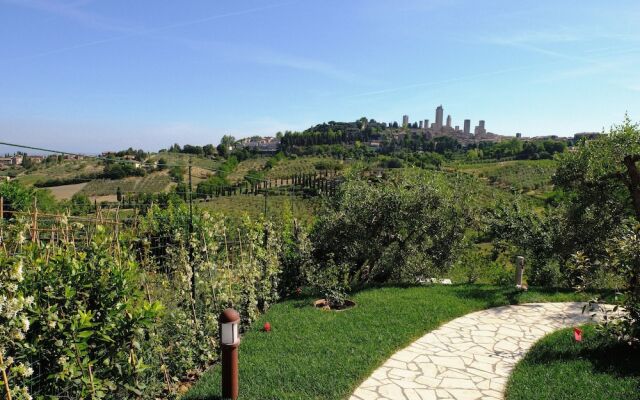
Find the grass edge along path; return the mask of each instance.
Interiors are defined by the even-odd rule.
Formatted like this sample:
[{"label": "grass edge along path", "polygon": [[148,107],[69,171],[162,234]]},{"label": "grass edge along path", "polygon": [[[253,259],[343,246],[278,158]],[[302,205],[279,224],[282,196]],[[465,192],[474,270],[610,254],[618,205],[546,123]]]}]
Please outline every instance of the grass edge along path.
[{"label": "grass edge along path", "polygon": [[535,344],[514,369],[507,384],[506,400],[524,400],[549,399],[578,400],[594,399],[611,400],[640,400],[640,348],[632,348],[625,344],[599,334],[593,325],[583,325],[582,343],[574,340],[572,327],[549,334]]},{"label": "grass edge along path", "polygon": [[[408,345],[426,333],[453,319],[481,309],[513,304],[551,301],[555,302],[588,300],[589,294],[578,295],[570,292],[531,289],[527,292],[519,292],[514,289],[482,285],[464,285],[442,286],[432,286],[368,288],[356,293],[351,298],[358,304],[354,308],[336,313],[315,309],[310,305],[313,299],[308,297],[286,300],[274,305],[266,314],[261,316],[243,336],[239,354],[240,362],[240,399],[347,399],[359,384],[396,351]],[[220,399],[220,366],[216,365],[204,374],[183,399]],[[262,326],[267,321],[272,325],[271,333],[262,332]]]}]

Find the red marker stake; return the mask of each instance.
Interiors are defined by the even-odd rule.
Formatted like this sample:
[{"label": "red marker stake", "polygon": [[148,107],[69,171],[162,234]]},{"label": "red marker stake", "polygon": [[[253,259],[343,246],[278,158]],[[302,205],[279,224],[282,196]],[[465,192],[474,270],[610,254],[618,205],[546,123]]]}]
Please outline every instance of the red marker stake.
[{"label": "red marker stake", "polygon": [[582,330],[578,328],[574,328],[574,337],[576,341],[581,342],[582,340]]}]

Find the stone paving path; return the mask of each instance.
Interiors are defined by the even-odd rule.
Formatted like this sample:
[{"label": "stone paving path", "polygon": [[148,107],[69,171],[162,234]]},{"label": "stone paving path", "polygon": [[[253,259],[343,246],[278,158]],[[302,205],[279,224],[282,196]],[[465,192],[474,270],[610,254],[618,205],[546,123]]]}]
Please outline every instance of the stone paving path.
[{"label": "stone paving path", "polygon": [[456,319],[425,335],[404,349],[397,352],[356,389],[350,400],[390,399],[395,400],[445,400],[502,399],[508,378],[515,365],[535,342],[547,334],[559,329],[581,324],[590,320],[589,313],[582,314],[583,303],[536,303],[501,307],[475,312]]}]

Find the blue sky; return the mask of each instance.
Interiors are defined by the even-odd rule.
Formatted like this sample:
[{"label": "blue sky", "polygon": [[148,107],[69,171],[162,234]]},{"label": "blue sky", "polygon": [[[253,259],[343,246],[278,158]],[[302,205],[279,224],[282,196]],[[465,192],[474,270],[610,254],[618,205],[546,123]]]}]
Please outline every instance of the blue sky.
[{"label": "blue sky", "polygon": [[626,111],[637,121],[640,117],[640,1],[610,1],[414,0],[234,1],[0,0],[0,140],[81,152],[137,147],[155,151],[176,142],[198,144],[217,143],[223,134],[243,136],[274,134],[278,130],[300,130],[327,120],[354,120],[363,116],[383,121],[400,120],[405,112],[412,120],[433,119],[435,107],[441,103],[457,125],[465,118],[486,120],[488,130],[502,134],[521,132],[526,136],[600,130],[621,121]]}]

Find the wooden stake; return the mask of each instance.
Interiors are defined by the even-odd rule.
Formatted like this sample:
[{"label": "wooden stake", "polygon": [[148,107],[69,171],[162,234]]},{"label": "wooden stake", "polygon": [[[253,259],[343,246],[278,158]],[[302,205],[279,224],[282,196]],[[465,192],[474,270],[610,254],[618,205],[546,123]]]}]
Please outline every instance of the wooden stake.
[{"label": "wooden stake", "polygon": [[4,386],[6,394],[6,396],[5,394],[6,400],[12,400],[11,393],[6,372],[6,367],[4,367],[4,360],[2,354],[1,350],[0,353],[0,364],[3,365],[0,369],[2,373],[3,383],[4,381]]},{"label": "wooden stake", "polygon": [[37,203],[37,198],[34,198],[34,206],[32,221],[32,241],[35,242],[37,241],[37,220],[38,216]]}]

